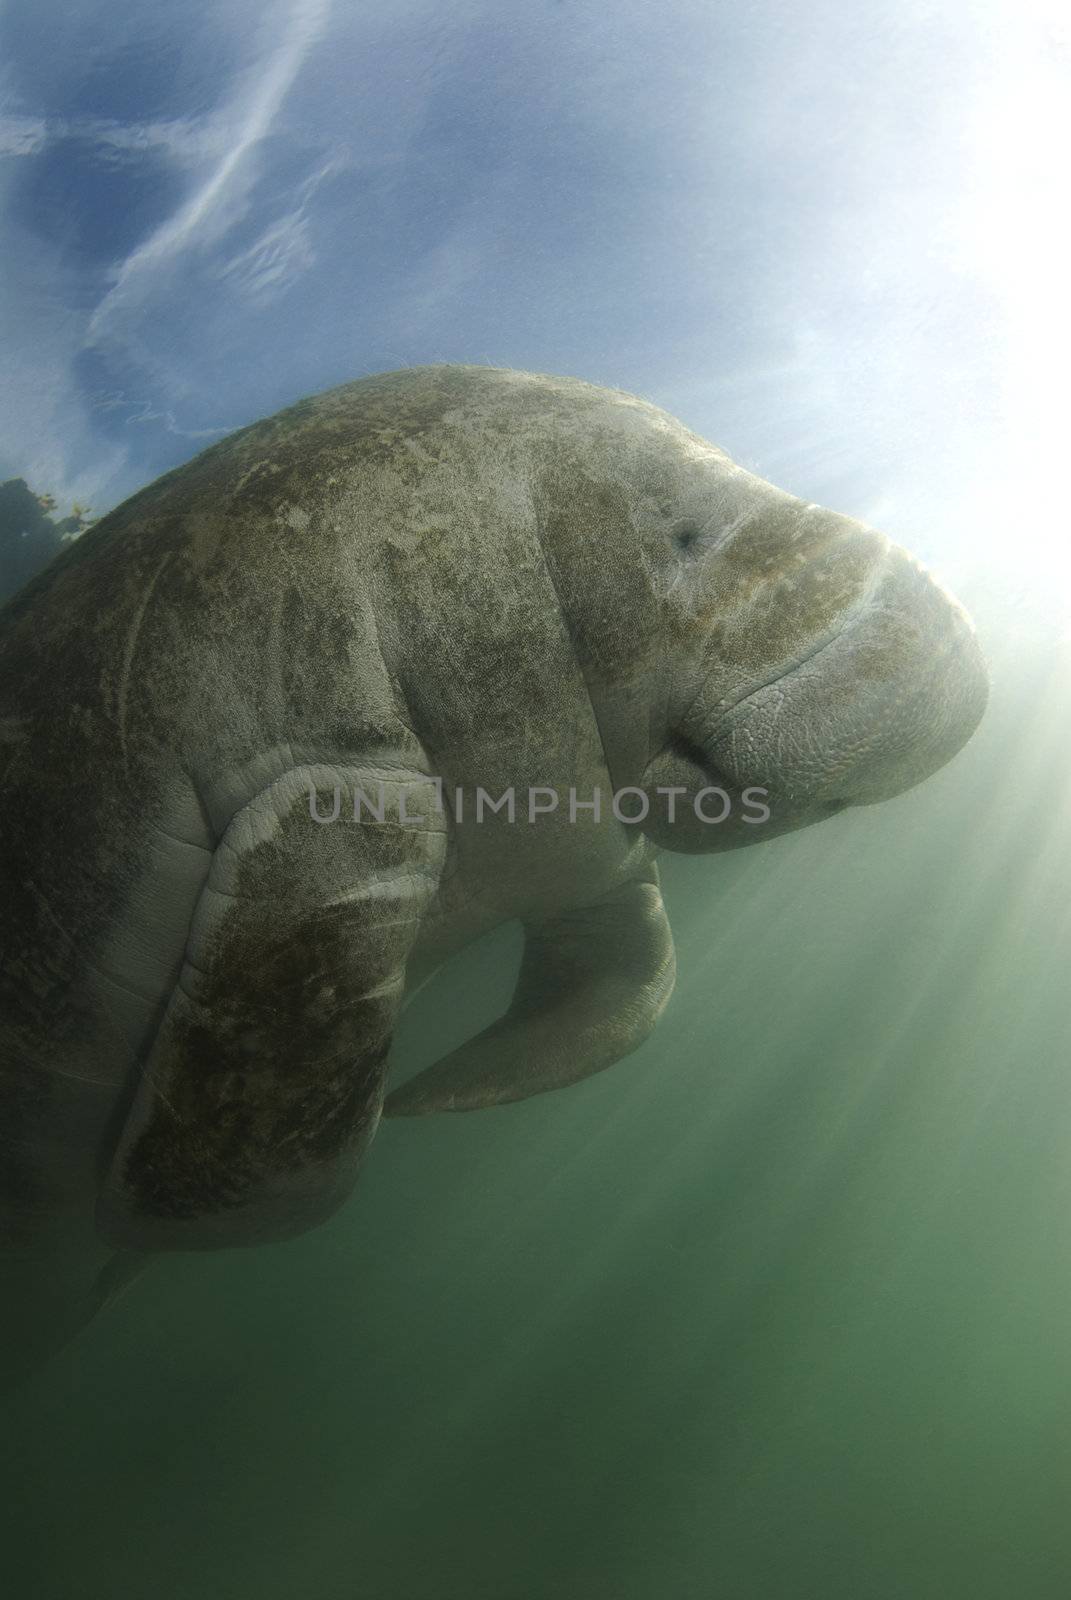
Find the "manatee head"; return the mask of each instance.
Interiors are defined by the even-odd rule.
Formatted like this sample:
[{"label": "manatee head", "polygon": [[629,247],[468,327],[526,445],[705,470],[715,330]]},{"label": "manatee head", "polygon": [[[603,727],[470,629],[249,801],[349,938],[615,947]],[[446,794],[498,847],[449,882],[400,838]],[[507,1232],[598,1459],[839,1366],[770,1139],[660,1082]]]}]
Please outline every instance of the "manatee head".
[{"label": "manatee head", "polygon": [[987,673],[966,612],[914,558],[868,526],[791,497],[722,460],[709,515],[699,495],[672,535],[677,550],[667,572],[665,599],[677,656],[667,701],[664,746],[648,764],[643,781],[651,805],[645,828],[658,844],[674,850],[694,852],[737,847],[816,822],[851,805],[869,805],[906,791],[940,768],[965,744],[982,716],[988,693]]}]

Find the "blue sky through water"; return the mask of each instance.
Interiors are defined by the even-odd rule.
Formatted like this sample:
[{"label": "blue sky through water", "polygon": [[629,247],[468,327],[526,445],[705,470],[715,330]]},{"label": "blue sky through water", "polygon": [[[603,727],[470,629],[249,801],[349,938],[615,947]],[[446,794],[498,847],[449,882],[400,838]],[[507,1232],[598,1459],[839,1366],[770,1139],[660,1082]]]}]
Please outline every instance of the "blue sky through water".
[{"label": "blue sky through water", "polygon": [[1071,352],[1061,286],[1067,269],[1059,151],[1067,146],[1071,36],[1056,7],[986,0],[950,9],[926,3],[738,3],[565,0],[348,5],[328,0],[181,0],[165,8],[97,0],[10,0],[0,18],[0,326],[7,380],[0,394],[0,471],[104,509],[229,431],[313,391],[391,366],[455,359],[574,374],[645,394],[787,489],[875,522],[969,587],[980,565],[1007,585],[1009,519],[1062,593],[1071,574],[1047,512],[1061,466],[1062,371]]}]

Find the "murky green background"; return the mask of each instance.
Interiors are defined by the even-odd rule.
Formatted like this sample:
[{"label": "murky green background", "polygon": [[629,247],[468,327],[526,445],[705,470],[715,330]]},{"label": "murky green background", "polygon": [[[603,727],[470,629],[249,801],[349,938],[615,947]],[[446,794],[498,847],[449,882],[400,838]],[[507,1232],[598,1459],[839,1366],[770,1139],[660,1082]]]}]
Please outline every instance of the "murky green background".
[{"label": "murky green background", "polygon": [[[291,1246],[167,1261],[21,1395],[4,1427],[4,1592],[28,1600],[343,1600],[550,1600],[798,1600],[1063,1600],[1071,1590],[1071,1410],[1069,1393],[1071,778],[1064,745],[1071,711],[1071,642],[991,603],[982,626],[996,678],[991,712],[968,750],[915,794],[728,858],[665,860],[665,880],[680,949],[680,987],[654,1038],[624,1065],[567,1092],[496,1111],[384,1125],[352,1203],[331,1225]],[[399,1044],[399,1073],[425,1063],[491,1016],[507,995],[517,944],[504,936],[470,952],[413,1004]]]}]

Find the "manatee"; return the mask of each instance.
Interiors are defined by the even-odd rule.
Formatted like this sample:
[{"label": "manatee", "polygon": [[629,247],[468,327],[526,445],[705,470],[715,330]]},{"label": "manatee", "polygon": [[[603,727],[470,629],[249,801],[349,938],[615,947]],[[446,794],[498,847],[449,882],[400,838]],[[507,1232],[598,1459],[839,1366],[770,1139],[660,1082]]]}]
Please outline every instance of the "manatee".
[{"label": "manatee", "polygon": [[[444,364],[377,375],[330,390],[239,431],[125,501],[0,611],[0,1262],[6,1367],[17,1374],[60,1345],[160,1252],[256,1245],[297,1235],[331,1215],[348,1195],[381,1116],[469,1110],[554,1090],[608,1067],[643,1043],[672,993],[675,960],[656,867],[663,848],[703,854],[754,843],[905,791],[946,763],[971,735],[986,705],[987,677],[968,615],[914,559],[870,527],[777,490],[647,401],[575,379]],[[495,1024],[387,1096],[391,1036],[406,996],[469,940],[510,919],[523,924],[524,951],[513,1000]]]}]

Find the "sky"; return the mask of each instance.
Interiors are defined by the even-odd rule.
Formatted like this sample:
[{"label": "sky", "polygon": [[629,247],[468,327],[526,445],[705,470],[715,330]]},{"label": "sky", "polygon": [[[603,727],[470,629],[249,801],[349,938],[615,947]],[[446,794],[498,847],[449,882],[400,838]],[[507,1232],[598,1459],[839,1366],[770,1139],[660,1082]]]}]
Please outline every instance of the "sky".
[{"label": "sky", "polygon": [[575,375],[643,394],[783,488],[879,525],[973,598],[1018,593],[1027,609],[1071,617],[1071,560],[1058,511],[1071,340],[1066,307],[1065,151],[1071,144],[1071,29],[1062,6],[1043,0],[862,0],[733,0],[493,0],[395,0],[387,7],[322,0],[174,0],[165,8],[120,0],[6,0],[0,15],[0,473],[102,512],[228,432],[315,391],[376,371],[434,361],[479,362]]}]

